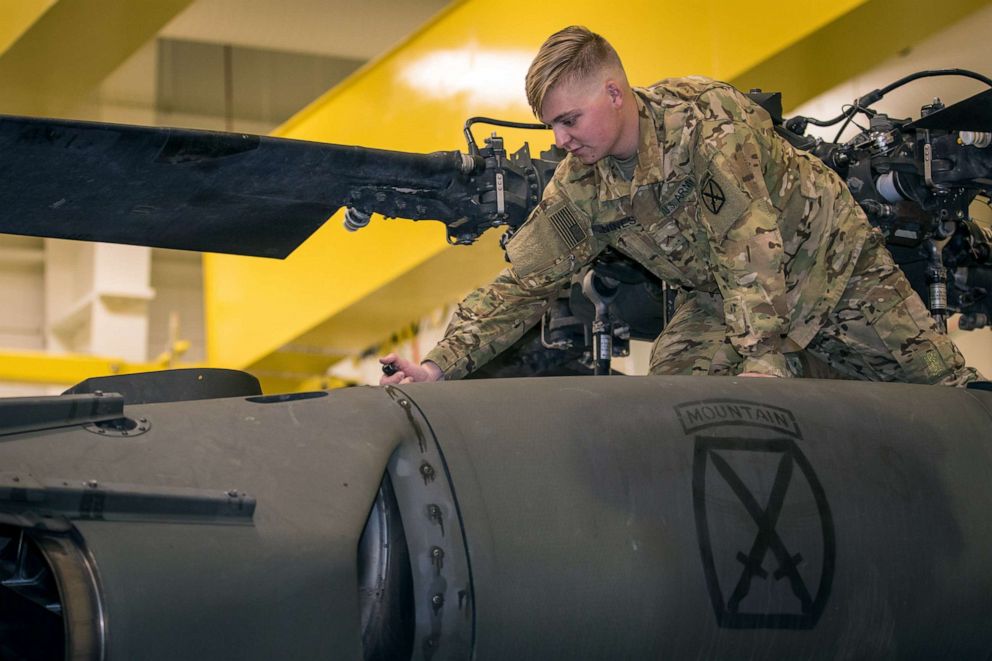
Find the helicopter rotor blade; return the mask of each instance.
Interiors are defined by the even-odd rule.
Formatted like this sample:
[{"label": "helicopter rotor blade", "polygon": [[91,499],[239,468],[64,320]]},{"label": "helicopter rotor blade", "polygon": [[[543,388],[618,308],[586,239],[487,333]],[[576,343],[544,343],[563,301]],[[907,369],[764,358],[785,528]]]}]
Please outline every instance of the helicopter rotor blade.
[{"label": "helicopter rotor blade", "polygon": [[992,89],[989,89],[917,120],[908,125],[906,129],[929,129],[967,131],[979,131],[992,132]]},{"label": "helicopter rotor blade", "polygon": [[391,215],[417,219],[457,218],[464,212],[452,206],[453,183],[461,177],[462,157],[459,152],[412,153],[230,133],[46,119],[0,116],[0,232],[13,234],[280,258],[285,258],[342,206],[360,205]]}]

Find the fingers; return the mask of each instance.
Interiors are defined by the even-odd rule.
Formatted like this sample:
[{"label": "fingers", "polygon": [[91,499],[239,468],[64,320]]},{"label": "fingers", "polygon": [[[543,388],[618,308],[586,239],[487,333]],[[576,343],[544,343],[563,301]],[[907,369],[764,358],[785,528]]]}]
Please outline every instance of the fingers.
[{"label": "fingers", "polygon": [[383,365],[383,374],[379,380],[379,385],[395,385],[438,380],[441,376],[441,371],[435,364],[428,361],[428,367],[414,363],[399,356],[395,353],[390,353],[379,358],[379,362]]},{"label": "fingers", "polygon": [[390,375],[383,374],[380,378],[379,385],[396,385],[405,382],[404,380],[411,382],[413,381],[402,371],[397,371]]},{"label": "fingers", "polygon": [[404,367],[403,363],[408,361],[404,361],[396,354],[392,352],[379,358],[379,362],[383,367],[383,374],[380,376],[379,385],[395,385],[401,383],[406,376],[402,368]]}]

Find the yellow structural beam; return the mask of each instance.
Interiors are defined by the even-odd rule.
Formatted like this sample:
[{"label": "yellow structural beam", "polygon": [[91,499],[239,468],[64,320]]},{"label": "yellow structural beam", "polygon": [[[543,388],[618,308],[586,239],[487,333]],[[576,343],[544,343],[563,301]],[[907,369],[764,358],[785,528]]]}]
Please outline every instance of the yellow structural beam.
[{"label": "yellow structural beam", "polygon": [[264,371],[257,371],[253,370],[252,373],[258,380],[263,393],[269,394],[314,391],[340,388],[352,386],[357,384],[326,375],[314,375],[306,377],[295,373],[288,373],[284,375]]},{"label": "yellow structural beam", "polygon": [[0,113],[57,116],[76,103],[142,45],[155,36],[160,29],[193,0],[4,0],[0,7]]},{"label": "yellow structural beam", "polygon": [[259,380],[264,392],[269,393],[314,390],[347,385],[345,382],[327,377],[326,373],[329,367],[346,356],[331,349],[320,348],[316,345],[290,345],[270,354],[252,365],[249,371]]},{"label": "yellow structural beam", "polygon": [[200,367],[196,364],[173,365],[167,355],[155,361],[144,363],[130,363],[117,358],[109,357],[74,355],[56,355],[38,351],[25,351],[5,350],[0,355],[0,381],[58,385],[71,385],[92,377],[135,373],[159,370],[171,367]]},{"label": "yellow structural beam", "polygon": [[[964,18],[969,14],[989,4],[989,0],[949,0],[938,5],[922,0],[872,0],[860,4],[807,36],[727,79],[741,89],[756,87],[782,92],[785,109],[796,106],[898,53],[911,49],[916,43]],[[783,2],[782,13],[793,12],[796,6],[787,10]],[[956,63],[950,60],[944,66],[953,67]]]},{"label": "yellow structural beam", "polygon": [[57,0],[8,0],[0,5],[0,57],[49,9],[55,4]]},{"label": "yellow structural beam", "polygon": [[[422,152],[463,148],[461,128],[466,117],[485,114],[512,120],[532,120],[523,92],[523,77],[531,58],[548,34],[570,23],[584,24],[608,37],[621,53],[633,84],[647,84],[662,77],[699,73],[734,82],[744,88],[756,85],[787,91],[787,105],[794,105],[894,53],[927,33],[956,20],[985,2],[964,0],[943,4],[938,11],[920,1],[854,0],[797,3],[778,0],[676,2],[672,0],[643,0],[625,3],[622,9],[596,0],[550,0],[542,4],[521,0],[468,0],[454,4],[398,47],[323,96],[276,132],[285,137]],[[285,262],[209,254],[204,260],[208,358],[211,365],[252,369],[276,358],[283,347],[305,347],[310,355],[354,353],[379,341],[398,328],[492,277],[505,263],[492,235],[473,248],[447,248],[441,224],[375,218],[369,227],[353,235],[343,231],[338,214]],[[548,132],[501,131],[510,150],[527,140],[543,149],[552,139]]]}]

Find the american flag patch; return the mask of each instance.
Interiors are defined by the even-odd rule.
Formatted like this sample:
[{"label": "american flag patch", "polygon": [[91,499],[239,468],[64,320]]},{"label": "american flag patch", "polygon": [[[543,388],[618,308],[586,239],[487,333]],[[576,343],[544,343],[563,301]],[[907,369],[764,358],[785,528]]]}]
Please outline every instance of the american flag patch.
[{"label": "american flag patch", "polygon": [[584,237],[584,233],[580,227],[572,211],[567,205],[555,212],[548,215],[552,224],[568,248],[571,249],[580,243]]}]

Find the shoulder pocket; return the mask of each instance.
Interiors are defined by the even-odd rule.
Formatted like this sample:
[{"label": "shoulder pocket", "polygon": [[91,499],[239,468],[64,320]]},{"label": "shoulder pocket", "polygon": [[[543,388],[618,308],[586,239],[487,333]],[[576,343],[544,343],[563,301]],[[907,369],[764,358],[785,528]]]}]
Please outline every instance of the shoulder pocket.
[{"label": "shoulder pocket", "polygon": [[543,203],[537,208],[506,245],[506,251],[515,274],[520,280],[541,274],[543,279],[567,273],[576,260],[576,256],[584,256],[589,250],[591,232],[589,220],[569,200],[553,199]]},{"label": "shoulder pocket", "polygon": [[748,206],[749,201],[732,172],[729,164],[721,154],[716,154],[705,171],[700,176],[700,183],[698,188],[699,210],[712,238],[719,240],[723,239]]}]

